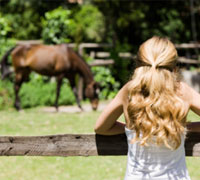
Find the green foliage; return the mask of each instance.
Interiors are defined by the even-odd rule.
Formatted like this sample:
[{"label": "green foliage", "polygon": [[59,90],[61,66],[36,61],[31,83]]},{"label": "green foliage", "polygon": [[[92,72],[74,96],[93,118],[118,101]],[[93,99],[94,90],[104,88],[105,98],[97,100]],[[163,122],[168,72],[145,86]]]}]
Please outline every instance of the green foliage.
[{"label": "green foliage", "polygon": [[[187,1],[181,4],[175,1],[164,1],[161,3],[157,3],[151,0],[147,2],[142,1],[138,2],[130,1],[121,1],[119,0],[111,1],[95,0],[94,3],[101,11],[104,15],[106,24],[106,40],[114,43],[118,41],[121,43],[128,42],[128,44],[132,45],[134,50],[144,41],[154,35],[168,36],[172,40],[177,43],[188,42],[192,40],[191,25],[191,17],[189,5]],[[200,24],[197,20],[199,18],[199,14],[195,12],[196,24],[196,31],[199,32]],[[199,3],[196,2],[195,7],[199,7]],[[198,32],[197,35],[197,39],[199,39],[200,35]]]},{"label": "green foliage", "polygon": [[[0,62],[1,60],[1,59],[3,56],[8,50],[16,45],[16,40],[14,39],[10,39],[0,38],[0,47],[1,45],[0,50]],[[9,58],[10,64],[11,62],[11,58]]]},{"label": "green foliage", "polygon": [[42,27],[43,25],[42,37],[45,43],[49,44],[51,43],[55,44],[72,42],[74,41],[78,43],[85,41],[85,42],[92,41],[98,42],[102,41],[105,29],[104,18],[102,14],[95,6],[89,5],[83,5],[79,11],[74,12],[74,16],[71,10],[60,7],[51,11],[45,13],[45,18],[42,19]]},{"label": "green foliage", "polygon": [[12,82],[8,81],[1,81],[0,79],[0,110],[3,109],[5,109],[13,105],[13,99],[14,95],[13,90],[13,86]]},{"label": "green foliage", "polygon": [[[45,106],[43,105],[49,106],[53,106],[55,102],[56,94],[56,82],[54,81],[46,82],[47,78],[37,74],[33,73],[32,73],[30,77],[30,81],[28,83],[24,83],[21,88],[19,93],[21,100],[21,107],[24,108],[29,108],[37,106]],[[0,81],[0,109],[2,109],[10,107],[14,104],[14,94],[13,83],[9,81]],[[67,80],[65,80],[61,89],[59,101],[59,105],[67,105],[72,104],[75,102],[75,98]]]},{"label": "green foliage", "polygon": [[[31,76],[31,81],[28,83],[24,83],[20,91],[21,103],[22,107],[25,108],[33,107],[41,105],[43,106],[46,105],[50,106],[54,105],[56,96],[56,83],[55,81],[45,82],[45,77],[42,76],[34,73],[32,73]],[[67,81],[66,80],[63,84],[59,100],[59,105],[66,105],[73,104],[75,101],[75,99],[72,91],[71,90]]]},{"label": "green foliage", "polygon": [[76,31],[74,32],[75,40],[76,42],[80,42],[84,41],[88,42],[89,41],[97,42],[101,42],[103,38],[105,30],[105,25],[104,18],[103,14],[99,11],[97,7],[89,4],[87,6],[87,4],[82,6],[81,7],[80,11],[77,12],[74,17],[76,24]]},{"label": "green foliage", "polygon": [[71,17],[71,11],[62,7],[58,7],[58,8],[51,11],[45,13],[45,17],[42,21],[43,30],[42,35],[42,37],[45,43],[49,44],[54,43],[52,44],[66,43],[71,42],[72,37],[71,37],[73,32],[75,31],[75,23],[73,19]]},{"label": "green foliage", "polygon": [[11,32],[11,27],[9,23],[8,23],[6,18],[2,16],[1,12],[0,14],[0,39],[2,39],[6,38],[9,32]]},{"label": "green foliage", "polygon": [[[9,39],[7,38],[12,30],[11,26],[8,21],[7,18],[0,13],[0,61],[3,56],[10,48],[14,46],[16,42],[15,41],[14,39]],[[9,59],[10,61],[10,58]]]},{"label": "green foliage", "polygon": [[47,0],[40,1],[36,0],[12,0],[6,1],[2,0],[4,1],[0,1],[0,8],[2,13],[4,17],[6,17],[7,22],[11,25],[12,30],[11,31],[7,37],[22,40],[37,39],[41,39],[41,34],[42,28],[41,19],[44,15],[44,13],[51,10],[56,8],[66,2],[65,0],[61,0],[51,1],[51,2]]},{"label": "green foliage", "polygon": [[32,9],[30,8],[31,9],[26,9],[26,10],[20,13],[9,14],[5,14],[4,16],[9,24],[10,24],[11,28],[10,36],[8,37],[12,37],[18,39],[36,39],[38,33],[41,28],[40,18],[39,14]]},{"label": "green foliage", "polygon": [[129,79],[131,74],[133,73],[134,65],[132,61],[124,59],[120,57],[119,58],[119,53],[122,52],[130,52],[130,45],[126,43],[122,44],[121,44],[118,42],[115,47],[116,48],[111,49],[110,54],[111,52],[111,58],[115,60],[115,64],[111,67],[112,76],[116,78],[116,80],[120,82],[123,86]]},{"label": "green foliage", "polygon": [[185,32],[185,35],[186,37],[190,34],[188,30],[186,30],[186,28],[183,21],[182,21],[180,17],[180,13],[175,9],[171,9],[169,10],[165,8],[161,8],[163,9],[158,10],[158,13],[161,19],[161,20],[158,24],[158,28],[156,29],[154,29],[153,33],[156,35],[162,36],[166,36],[166,35],[172,39],[174,41],[176,41],[182,37],[182,32]]},{"label": "green foliage", "polygon": [[114,97],[118,91],[119,89],[120,83],[116,81],[114,77],[112,76],[111,71],[109,68],[103,67],[99,67],[95,66],[97,67],[92,67],[92,70],[95,76],[94,78],[95,80],[96,81],[100,83],[101,89],[99,96],[100,99],[110,99]]}]

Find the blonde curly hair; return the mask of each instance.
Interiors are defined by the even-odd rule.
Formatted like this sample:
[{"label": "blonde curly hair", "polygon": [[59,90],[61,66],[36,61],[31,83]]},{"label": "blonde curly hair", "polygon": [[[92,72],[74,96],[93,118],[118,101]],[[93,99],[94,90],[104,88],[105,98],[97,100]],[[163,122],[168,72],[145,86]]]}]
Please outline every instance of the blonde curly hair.
[{"label": "blonde curly hair", "polygon": [[139,141],[141,145],[148,145],[148,142],[152,141],[152,136],[156,137],[156,144],[159,145],[163,144],[170,149],[174,149],[178,148],[181,142],[181,134],[183,134],[185,130],[186,112],[183,100],[179,97],[178,92],[179,83],[178,82],[176,73],[174,71],[176,65],[177,57],[177,52],[174,45],[169,39],[155,36],[150,39],[144,42],[140,47],[138,53],[137,63],[137,67],[134,72],[129,88],[129,103],[127,109],[130,122],[129,128],[135,130],[137,136],[131,141],[134,142]]}]

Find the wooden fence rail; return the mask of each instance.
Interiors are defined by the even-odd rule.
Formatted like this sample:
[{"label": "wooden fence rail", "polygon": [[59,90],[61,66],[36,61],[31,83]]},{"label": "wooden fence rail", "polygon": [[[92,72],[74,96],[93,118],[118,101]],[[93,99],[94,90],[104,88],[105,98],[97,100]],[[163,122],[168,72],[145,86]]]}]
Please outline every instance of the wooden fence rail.
[{"label": "wooden fence rail", "polygon": [[[0,156],[96,156],[101,155],[105,156],[116,155],[127,155],[127,142],[125,134],[110,136],[106,136],[91,134],[65,134],[63,135],[59,135],[37,136],[0,136]],[[186,156],[200,156],[200,133],[194,132],[188,134],[185,143]]]},{"label": "wooden fence rail", "polygon": [[[95,49],[102,48],[113,48],[113,46],[112,44],[104,43],[82,43],[77,46],[78,47],[78,51],[80,55],[83,55],[83,50],[87,48],[91,48]],[[94,58],[94,62],[91,63],[90,66],[104,66],[114,64],[114,60],[110,59],[103,61],[103,59],[95,59],[95,57],[92,58]],[[175,47],[178,49],[191,49],[200,48],[200,44],[198,43],[184,43],[180,44],[175,44]],[[199,64],[200,62],[196,60],[183,57],[179,57],[178,60],[180,63],[189,64]],[[106,58],[110,58],[110,53],[108,52],[99,52],[91,51],[90,57],[95,56],[103,58],[108,57]],[[42,40],[27,40],[23,41],[17,41],[18,46],[19,45],[30,44],[41,44],[43,43]],[[137,56],[129,52],[121,52],[120,54],[119,52],[119,57],[121,57],[125,59],[135,59],[136,57]],[[68,45],[73,48],[74,47],[76,47],[76,44],[74,43],[69,43]],[[92,54],[94,55],[91,55]]]}]

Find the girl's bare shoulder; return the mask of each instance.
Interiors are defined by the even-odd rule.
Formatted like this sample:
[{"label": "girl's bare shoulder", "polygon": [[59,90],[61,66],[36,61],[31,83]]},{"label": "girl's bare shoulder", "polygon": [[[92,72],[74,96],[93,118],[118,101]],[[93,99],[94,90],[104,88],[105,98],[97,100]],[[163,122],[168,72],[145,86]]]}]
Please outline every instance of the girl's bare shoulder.
[{"label": "girl's bare shoulder", "polygon": [[197,93],[194,89],[184,82],[180,82],[180,86],[179,91],[182,99],[191,105],[192,102],[195,97],[195,96]]},{"label": "girl's bare shoulder", "polygon": [[128,82],[121,88],[120,92],[123,98],[123,99],[127,99],[129,95],[129,90],[131,82],[130,80],[129,82]]}]

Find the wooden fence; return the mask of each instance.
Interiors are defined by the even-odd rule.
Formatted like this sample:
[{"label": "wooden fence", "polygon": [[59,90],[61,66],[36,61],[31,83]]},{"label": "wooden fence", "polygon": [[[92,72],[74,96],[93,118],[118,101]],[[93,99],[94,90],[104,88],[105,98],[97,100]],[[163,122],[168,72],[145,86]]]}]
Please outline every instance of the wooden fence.
[{"label": "wooden fence", "polygon": [[[92,134],[65,134],[63,135],[59,135],[37,136],[0,136],[0,156],[107,156],[127,155],[127,142],[125,134],[109,136],[98,135]],[[200,132],[189,132],[185,141],[185,146],[186,156],[200,156]]]},{"label": "wooden fence", "polygon": [[[93,66],[103,66],[110,65],[114,64],[114,60],[109,58],[110,57],[110,53],[108,52],[95,52],[93,49],[90,53],[90,57],[91,57],[95,60],[90,64],[88,65]],[[82,57],[83,55],[84,49],[90,49],[109,48],[113,48],[113,46],[112,44],[104,43],[82,43],[78,45],[78,46],[74,43],[69,43],[69,46],[72,47],[72,48],[77,46],[78,50],[79,53]],[[180,44],[175,44],[175,47],[178,49],[186,49],[184,50],[193,49],[200,49],[200,44],[194,43],[184,43]],[[180,63],[189,64],[200,64],[200,62],[194,59],[183,57],[181,57],[177,59]],[[136,57],[137,56],[129,52],[121,52],[120,54],[119,52],[119,57],[126,59],[133,59],[133,61]],[[18,46],[19,45],[28,44],[40,44],[43,42],[40,40],[30,40],[26,41],[17,41]],[[100,56],[100,59],[96,59],[96,57],[99,58]]]}]

